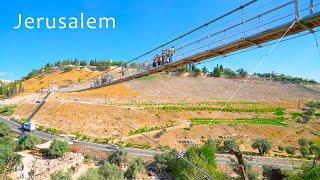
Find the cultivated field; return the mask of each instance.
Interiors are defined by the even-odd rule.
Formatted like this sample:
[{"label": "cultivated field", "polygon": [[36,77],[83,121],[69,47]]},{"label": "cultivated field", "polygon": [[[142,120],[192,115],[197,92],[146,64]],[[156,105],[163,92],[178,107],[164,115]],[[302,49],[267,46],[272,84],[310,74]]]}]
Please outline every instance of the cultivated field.
[{"label": "cultivated field", "polygon": [[[312,140],[319,139],[320,131],[319,120],[315,119],[306,124],[296,122],[293,114],[301,113],[306,102],[316,99],[320,100],[320,93],[295,84],[268,81],[256,78],[248,80],[204,77],[177,77],[165,75],[155,75],[121,84],[94,90],[74,93],[52,94],[45,105],[34,118],[34,122],[43,130],[55,133],[73,134],[82,139],[98,142],[114,142],[123,143],[127,146],[131,146],[143,148],[158,148],[158,144],[142,136],[142,132],[162,145],[181,149],[192,144],[202,143],[209,137],[224,139],[232,137],[237,139],[241,145],[241,149],[247,151],[252,150],[250,146],[252,140],[258,137],[267,137],[274,143],[273,153],[278,153],[277,145],[290,145],[298,147],[297,140],[302,137]],[[36,104],[36,99],[40,98],[42,94],[32,93],[42,88],[47,88],[52,80],[64,77],[64,81],[60,79],[58,84],[62,86],[66,82],[75,82],[79,77],[85,79],[94,76],[97,72],[89,72],[74,71],[61,74],[50,74],[41,78],[43,82],[39,84],[39,78],[34,78],[25,82],[27,92],[4,102],[1,104],[16,104],[14,116],[20,119],[27,117]],[[243,82],[243,87],[239,89]]]}]

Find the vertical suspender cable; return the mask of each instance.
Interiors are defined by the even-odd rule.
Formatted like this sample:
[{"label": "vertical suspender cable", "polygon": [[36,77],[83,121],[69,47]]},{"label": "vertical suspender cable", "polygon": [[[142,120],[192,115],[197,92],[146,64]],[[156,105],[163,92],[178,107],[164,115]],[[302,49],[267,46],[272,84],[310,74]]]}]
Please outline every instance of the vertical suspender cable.
[{"label": "vertical suspender cable", "polygon": [[314,0],[310,0],[310,15],[313,15],[314,11]]},{"label": "vertical suspender cable", "polygon": [[301,18],[300,13],[300,7],[299,0],[294,0],[295,4],[295,19],[296,21],[300,21],[300,16]]},{"label": "vertical suspender cable", "polygon": [[316,35],[316,32],[313,33],[315,41],[317,48],[319,56],[320,56],[320,51],[318,39]]}]

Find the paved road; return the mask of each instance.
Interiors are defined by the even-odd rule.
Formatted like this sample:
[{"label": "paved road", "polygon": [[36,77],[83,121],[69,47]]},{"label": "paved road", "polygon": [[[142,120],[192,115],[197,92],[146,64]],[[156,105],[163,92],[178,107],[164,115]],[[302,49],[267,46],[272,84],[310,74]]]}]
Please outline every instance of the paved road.
[{"label": "paved road", "polygon": [[[80,141],[76,143],[76,144],[93,148],[107,151],[112,152],[116,150],[115,146],[111,144],[100,144],[83,141]],[[127,152],[134,155],[149,157],[153,157],[156,154],[160,153],[159,151],[147,150],[143,149],[131,148],[126,148]],[[0,116],[0,122],[4,122],[6,124],[14,131],[21,134],[25,133],[26,132],[22,129],[22,125],[14,121],[12,121]],[[36,130],[34,131],[28,133],[30,133],[41,138],[41,139],[48,140],[52,140],[57,138],[61,139],[65,139],[65,137],[51,134]]]},{"label": "paved road", "polygon": [[[302,161],[298,159],[280,158],[267,157],[253,156],[245,156],[244,157],[250,165],[257,167],[261,167],[266,164],[269,165],[275,165],[281,168],[293,169],[295,167],[301,165]],[[111,144],[100,144],[82,141],[80,141],[76,144],[96,149],[112,152],[116,150],[115,146]],[[143,149],[131,148],[126,148],[129,154],[146,157],[152,157],[157,154],[162,152],[161,151],[147,150]],[[6,124],[14,131],[18,133],[24,133],[24,130],[20,127],[23,127],[19,123],[7,119],[0,115],[0,122],[4,122]],[[56,138],[65,139],[65,137],[54,135],[39,131],[35,130],[30,133],[41,138],[45,140],[51,140]],[[230,161],[229,157],[233,158],[235,157],[230,155],[224,154],[216,154],[216,159],[218,164],[228,164]]]}]

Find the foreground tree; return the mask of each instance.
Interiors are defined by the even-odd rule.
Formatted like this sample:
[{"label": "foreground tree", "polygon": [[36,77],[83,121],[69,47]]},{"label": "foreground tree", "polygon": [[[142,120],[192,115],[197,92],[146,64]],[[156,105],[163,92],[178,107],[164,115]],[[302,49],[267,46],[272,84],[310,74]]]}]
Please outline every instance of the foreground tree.
[{"label": "foreground tree", "polygon": [[224,140],[223,145],[225,151],[228,152],[233,149],[234,150],[239,150],[239,146],[236,141],[235,139],[226,139],[228,140]]},{"label": "foreground tree", "polygon": [[124,175],[122,171],[114,164],[109,163],[108,161],[104,161],[102,165],[100,167],[98,171],[100,175],[106,179],[111,180],[120,180],[124,179]]},{"label": "foreground tree", "polygon": [[7,178],[7,174],[13,171],[21,162],[21,157],[15,152],[17,145],[17,144],[13,137],[13,133],[9,128],[8,126],[3,123],[0,123],[0,179],[5,179]]},{"label": "foreground tree", "polygon": [[140,173],[145,172],[145,168],[144,163],[142,159],[138,158],[139,159],[136,159],[131,162],[130,163],[128,168],[125,174],[125,178],[126,177],[129,179],[136,179],[137,174]]},{"label": "foreground tree", "polygon": [[123,163],[127,162],[127,151],[123,148],[118,148],[113,154],[109,156],[109,161],[110,163],[114,163],[118,165],[119,166]]},{"label": "foreground tree", "polygon": [[69,152],[70,148],[68,142],[63,140],[54,139],[51,144],[49,148],[48,153],[49,157],[58,158],[56,157],[61,157],[65,155],[65,153]]},{"label": "foreground tree", "polygon": [[19,140],[19,146],[18,144],[19,149],[31,149],[35,147],[35,145],[40,144],[41,142],[41,140],[37,137],[29,134],[25,136]]},{"label": "foreground tree", "polygon": [[209,176],[215,179],[224,179],[225,175],[217,170],[216,165],[215,154],[214,148],[207,145],[204,145],[200,147],[193,146],[195,147],[190,147],[182,157],[178,157],[176,151],[172,151],[162,154],[156,155],[155,159],[156,167],[159,167],[162,172],[168,173],[175,177],[175,179],[181,180],[188,179],[199,179],[199,177],[206,180]]},{"label": "foreground tree", "polygon": [[276,179],[281,180],[285,178],[286,176],[284,172],[279,168],[271,166],[265,165],[263,167],[263,171],[262,176],[263,174],[264,179],[269,180],[274,180]]},{"label": "foreground tree", "polygon": [[271,150],[272,146],[272,144],[269,140],[261,138],[256,138],[258,139],[255,139],[251,146],[252,146],[253,149],[258,149],[260,155],[262,156],[266,153],[267,153]]}]

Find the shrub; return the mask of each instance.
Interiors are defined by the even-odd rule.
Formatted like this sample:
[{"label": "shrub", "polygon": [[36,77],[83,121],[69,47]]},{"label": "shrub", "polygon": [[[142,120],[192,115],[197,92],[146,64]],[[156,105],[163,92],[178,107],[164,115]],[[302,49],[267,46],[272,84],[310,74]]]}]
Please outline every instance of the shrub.
[{"label": "shrub", "polygon": [[120,180],[124,179],[124,175],[122,171],[114,164],[110,164],[108,161],[104,161],[102,165],[100,166],[98,171],[100,175],[104,177],[105,179],[116,180]]},{"label": "shrub", "polygon": [[289,146],[287,147],[286,148],[286,153],[291,154],[289,155],[294,155],[295,153],[295,148],[290,146]]},{"label": "shrub", "polygon": [[298,140],[298,142],[301,147],[306,146],[309,144],[308,140],[306,138],[302,138]]},{"label": "shrub", "polygon": [[278,150],[283,151],[285,150],[285,147],[283,145],[279,145],[278,148]]},{"label": "shrub", "polygon": [[300,149],[300,151],[301,155],[305,157],[306,156],[310,155],[310,147],[308,146],[302,146]]},{"label": "shrub", "polygon": [[92,162],[93,160],[93,155],[91,154],[86,154],[84,157],[86,162]]},{"label": "shrub", "polygon": [[225,68],[224,71],[224,75],[228,77],[236,77],[237,73],[236,75],[236,72],[235,72],[229,68]]},{"label": "shrub", "polygon": [[280,170],[282,169],[275,167],[267,165],[263,165],[263,171],[262,176],[263,174],[264,179],[269,180],[279,179],[283,179],[287,176]]},{"label": "shrub", "polygon": [[216,140],[212,138],[208,138],[210,139],[206,140],[205,144],[215,149],[216,151],[218,149],[221,143],[221,140]]},{"label": "shrub", "polygon": [[310,150],[313,155],[315,155],[315,158],[318,160],[320,160],[320,145],[317,143],[312,143],[310,147]]},{"label": "shrub", "polygon": [[10,128],[5,124],[1,122],[0,123],[0,138],[7,137],[12,137],[13,135],[13,134]]},{"label": "shrub", "polygon": [[136,159],[132,161],[129,166],[125,174],[125,176],[129,179],[135,179],[138,173],[144,172],[145,170],[144,163],[142,159]]},{"label": "shrub", "polygon": [[71,174],[70,172],[56,171],[50,175],[50,179],[53,180],[71,180]]},{"label": "shrub", "polygon": [[65,67],[64,69],[63,67],[63,72],[68,72],[72,71],[73,68],[71,67]]},{"label": "shrub", "polygon": [[19,141],[19,148],[22,149],[31,149],[35,147],[35,145],[40,144],[41,142],[40,138],[37,137],[33,135],[27,134],[26,136],[22,137]]},{"label": "shrub", "polygon": [[54,157],[52,158],[60,157],[65,156],[63,155],[67,152],[69,152],[70,148],[68,142],[63,140],[54,139],[51,144],[48,150],[48,153],[49,157]]},{"label": "shrub", "polygon": [[99,173],[99,169],[95,168],[89,168],[86,172],[79,177],[78,180],[102,180],[104,179],[103,176],[102,177]]},{"label": "shrub", "polygon": [[271,150],[272,146],[272,144],[269,140],[260,138],[256,139],[255,139],[252,145],[251,145],[253,149],[258,149],[260,155],[262,156],[266,153],[267,153]]},{"label": "shrub", "polygon": [[274,113],[274,114],[278,116],[282,116],[286,113],[285,112],[283,108],[277,108]]},{"label": "shrub", "polygon": [[127,162],[128,158],[127,157],[127,152],[124,148],[120,147],[122,148],[118,148],[113,154],[109,156],[109,162],[111,163],[115,163],[119,166],[123,163]]}]

